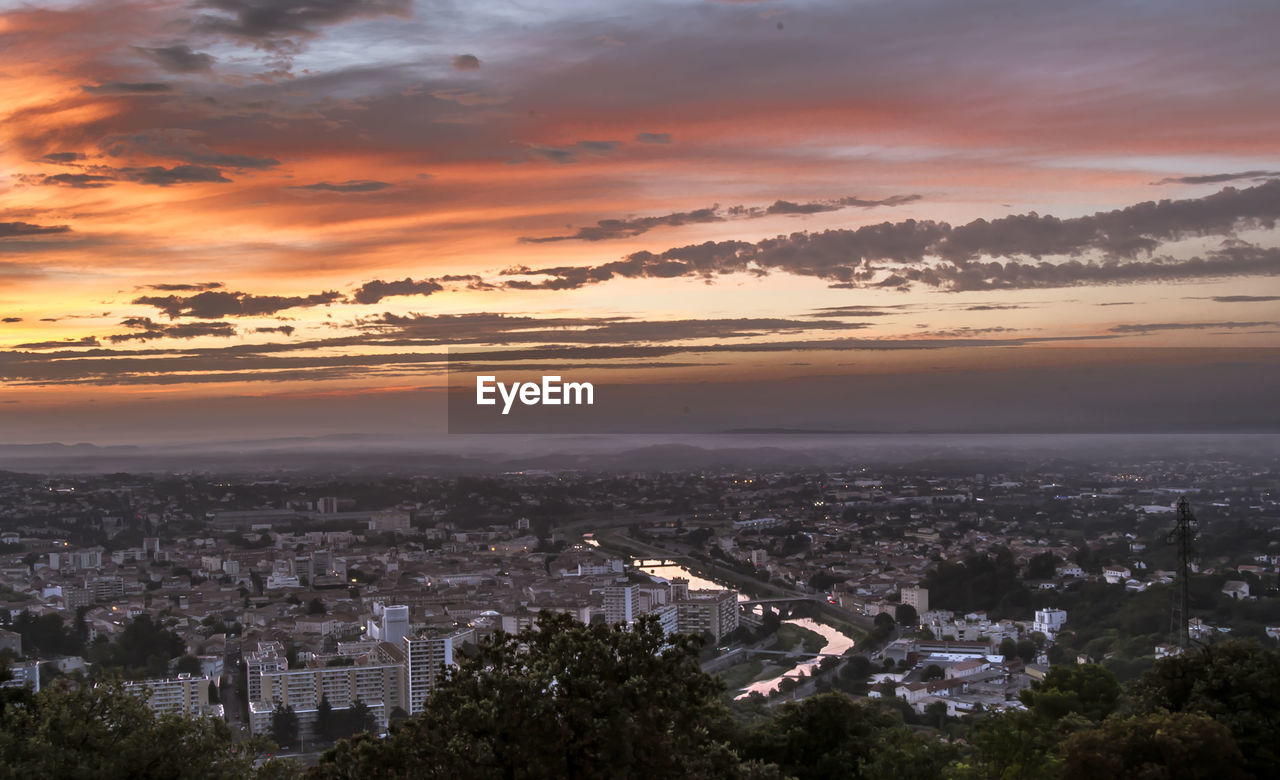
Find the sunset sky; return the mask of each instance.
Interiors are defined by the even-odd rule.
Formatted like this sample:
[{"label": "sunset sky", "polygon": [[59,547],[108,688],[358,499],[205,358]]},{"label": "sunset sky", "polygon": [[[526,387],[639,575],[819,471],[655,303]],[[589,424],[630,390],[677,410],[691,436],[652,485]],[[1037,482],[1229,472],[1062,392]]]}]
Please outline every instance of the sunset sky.
[{"label": "sunset sky", "polygon": [[0,442],[161,440],[441,429],[445,358],[481,352],[484,362],[643,388],[650,398],[711,385],[731,388],[741,404],[712,427],[820,426],[825,406],[794,419],[763,401],[781,383],[803,383],[821,403],[865,412],[831,424],[865,428],[880,403],[894,426],[909,427],[905,396],[929,407],[922,420],[972,415],[978,429],[1003,416],[1017,387],[1046,400],[1017,419],[1033,430],[1056,429],[1054,391],[1110,409],[1085,428],[1108,427],[1140,406],[1171,417],[1211,408],[1191,427],[1275,430],[1280,310],[1280,3],[1256,2],[1089,2],[872,0],[432,2],[401,0],[254,0],[0,3]]}]

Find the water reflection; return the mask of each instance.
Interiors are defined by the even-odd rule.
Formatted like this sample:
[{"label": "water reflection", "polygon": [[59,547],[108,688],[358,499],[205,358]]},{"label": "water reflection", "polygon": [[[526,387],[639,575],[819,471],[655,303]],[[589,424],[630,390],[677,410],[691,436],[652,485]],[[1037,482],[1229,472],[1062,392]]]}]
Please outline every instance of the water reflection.
[{"label": "water reflection", "polygon": [[[843,654],[854,646],[853,640],[831,627],[814,621],[810,618],[789,619],[782,622],[817,633],[825,640],[825,644],[818,652],[826,654]],[[813,673],[814,669],[820,662],[822,658],[814,658],[800,662],[796,667],[774,677],[753,683],[742,691],[735,699],[744,699],[752,693],[758,693],[767,696],[776,691],[784,678],[791,678],[799,681]],[[802,651],[802,646],[797,646],[797,650]]]}]

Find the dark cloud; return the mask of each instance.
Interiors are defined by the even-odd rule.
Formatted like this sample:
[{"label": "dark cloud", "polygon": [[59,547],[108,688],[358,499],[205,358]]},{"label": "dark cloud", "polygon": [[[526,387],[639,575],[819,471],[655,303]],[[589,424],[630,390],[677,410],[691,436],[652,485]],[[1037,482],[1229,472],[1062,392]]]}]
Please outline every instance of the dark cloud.
[{"label": "dark cloud", "polygon": [[641,132],[636,135],[634,140],[639,143],[652,144],[670,144],[672,140],[671,134],[667,133]]},{"label": "dark cloud", "polygon": [[93,85],[86,85],[82,87],[83,91],[93,94],[152,94],[169,92],[172,88],[168,84],[153,82],[108,82],[103,84]]},{"label": "dark cloud", "polygon": [[15,323],[24,321],[22,317],[14,317],[10,316],[8,317],[0,318],[0,322],[7,323]]},{"label": "dark cloud", "polygon": [[1135,302],[1129,301],[1119,301],[1115,302],[1106,302],[1094,304],[1097,306],[1120,306],[1135,305]]},{"label": "dark cloud", "polygon": [[1256,170],[1237,173],[1230,173],[1166,178],[1154,183],[1158,185],[1171,183],[1192,184],[1205,184],[1222,183],[1240,180],[1255,180],[1276,177],[1280,177],[1280,171],[1270,171]]},{"label": "dark cloud", "polygon": [[183,292],[216,290],[226,286],[221,282],[207,282],[203,283],[167,283],[144,285],[139,289],[148,289],[165,292]]},{"label": "dark cloud", "polygon": [[314,35],[323,27],[356,18],[390,15],[407,16],[411,7],[409,0],[205,0],[198,5],[216,13],[199,16],[195,25],[201,29],[248,39],[267,39],[283,37]]},{"label": "dark cloud", "polygon": [[135,328],[138,332],[109,335],[107,339],[112,343],[120,343],[133,340],[146,341],[163,338],[191,339],[204,336],[229,337],[236,335],[236,329],[232,324],[220,322],[214,323],[197,322],[192,323],[162,324],[148,318],[129,318],[120,323],[126,327]]},{"label": "dark cloud", "polygon": [[350,180],[342,183],[319,182],[313,184],[292,186],[287,189],[314,191],[320,191],[340,193],[362,193],[380,191],[392,186],[385,182],[369,180]]},{"label": "dark cloud", "polygon": [[905,195],[876,200],[849,197],[831,201],[800,203],[779,200],[767,207],[734,206],[722,209],[718,205],[686,212],[677,212],[659,216],[601,220],[591,227],[580,228],[574,234],[543,237],[521,237],[519,241],[525,243],[547,243],[571,240],[598,241],[633,237],[658,227],[675,227],[743,219],[755,219],[777,215],[799,215],[835,211],[850,207],[870,208],[905,204],[920,199],[919,195]]},{"label": "dark cloud", "polygon": [[1280,296],[1261,296],[1239,295],[1230,295],[1226,296],[1215,296],[1210,299],[1220,303],[1238,303],[1269,302],[1280,301]]},{"label": "dark cloud", "polygon": [[464,70],[474,70],[481,68],[481,62],[479,58],[472,54],[461,54],[453,57],[452,64],[455,69]]},{"label": "dark cloud", "polygon": [[1010,304],[1006,305],[1000,304],[980,304],[978,305],[972,305],[964,307],[964,311],[989,311],[1014,310],[1031,308],[1023,305]]},{"label": "dark cloud", "polygon": [[1269,326],[1280,324],[1275,322],[1267,321],[1257,322],[1213,322],[1191,323],[1163,323],[1129,324],[1119,325],[1108,329],[1112,333],[1141,333],[1176,330],[1236,329]]},{"label": "dark cloud", "polygon": [[362,304],[375,304],[384,298],[396,296],[427,295],[444,290],[443,286],[433,279],[425,279],[416,281],[410,278],[396,281],[373,280],[364,284],[356,290],[352,297],[354,302]]},{"label": "dark cloud", "polygon": [[65,225],[53,226],[44,226],[21,222],[0,222],[0,238],[66,233],[70,231],[70,227]]},{"label": "dark cloud", "polygon": [[609,154],[615,151],[620,147],[621,143],[617,141],[605,141],[585,140],[568,147],[558,147],[533,144],[527,144],[529,152],[537,157],[560,164],[570,164],[578,162],[582,153],[593,156],[601,156]]},{"label": "dark cloud", "polygon": [[90,346],[100,346],[96,337],[90,336],[79,339],[69,339],[58,341],[35,342],[16,345],[14,349],[25,350],[42,350],[57,349],[69,347]]},{"label": "dark cloud", "polygon": [[324,305],[342,300],[342,295],[334,290],[307,296],[261,296],[240,292],[206,291],[189,297],[173,296],[143,296],[133,300],[133,304],[154,306],[164,312],[169,318],[190,317],[205,319],[218,319],[224,317],[261,316],[272,314],[286,309]]},{"label": "dark cloud", "polygon": [[77,174],[59,174],[43,176],[40,181],[43,185],[62,186],[81,189],[95,189],[110,186],[114,181],[113,177],[105,175],[81,173]]},{"label": "dark cloud", "polygon": [[224,153],[196,141],[200,134],[192,131],[173,129],[161,129],[136,133],[107,136],[98,141],[103,152],[113,157],[133,158],[139,156],[164,158],[200,166],[207,166],[262,170],[280,165],[276,158]]},{"label": "dark cloud", "polygon": [[48,162],[57,163],[68,163],[80,161],[87,158],[84,154],[76,152],[59,152],[44,155],[41,159]]},{"label": "dark cloud", "polygon": [[285,325],[278,326],[258,327],[253,329],[253,333],[279,333],[290,337],[296,330],[295,326]]},{"label": "dark cloud", "polygon": [[[1163,241],[1214,234],[1229,236],[1244,228],[1273,228],[1280,213],[1280,180],[1245,190],[1229,188],[1201,199],[1152,202],[1068,220],[1029,214],[988,221],[981,219],[954,228],[946,223],[912,220],[813,233],[799,232],[754,242],[722,241],[673,248],[661,253],[642,251],[599,266],[519,267],[504,271],[503,276],[543,276],[538,280],[510,280],[503,285],[512,289],[572,289],[617,278],[693,276],[708,279],[721,274],[783,272],[821,278],[843,288],[903,288],[915,284],[953,291],[1040,288],[1198,278],[1280,274],[1280,251],[1236,242],[1203,257],[1131,259],[1157,248]],[[1009,257],[1077,256],[1090,250],[1101,255],[1101,259],[1028,262],[1016,260],[979,262],[982,256]]]},{"label": "dark cloud", "polygon": [[143,54],[166,70],[175,73],[189,73],[209,70],[217,59],[210,54],[193,51],[187,44],[180,44],[166,47],[133,47],[138,51]]},{"label": "dark cloud", "polygon": [[[891,310],[904,308],[899,306],[884,306],[878,307],[851,305],[846,306],[822,307],[804,316],[819,318],[871,317],[892,316],[903,312]],[[890,309],[890,311],[883,310]]]},{"label": "dark cloud", "polygon": [[190,183],[231,182],[217,168],[193,165],[179,165],[171,168],[160,166],[134,167],[119,169],[118,174],[120,179],[137,183],[164,187],[179,184]]}]

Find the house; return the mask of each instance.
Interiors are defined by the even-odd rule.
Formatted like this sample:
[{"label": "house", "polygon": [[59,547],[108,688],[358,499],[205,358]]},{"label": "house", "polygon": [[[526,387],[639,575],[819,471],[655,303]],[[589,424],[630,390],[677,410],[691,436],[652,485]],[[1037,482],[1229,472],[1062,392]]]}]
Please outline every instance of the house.
[{"label": "house", "polygon": [[1237,600],[1250,598],[1250,590],[1247,582],[1236,580],[1229,580],[1224,583],[1221,593]]}]

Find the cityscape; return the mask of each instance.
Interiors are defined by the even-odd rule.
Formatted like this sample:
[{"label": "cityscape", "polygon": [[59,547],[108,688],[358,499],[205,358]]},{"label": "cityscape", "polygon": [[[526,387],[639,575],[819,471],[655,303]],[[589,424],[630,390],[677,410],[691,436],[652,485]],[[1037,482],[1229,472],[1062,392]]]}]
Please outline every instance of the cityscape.
[{"label": "cityscape", "polygon": [[[821,468],[698,468],[625,472],[533,469],[454,476],[418,473],[408,464],[379,476],[335,472],[74,474],[5,472],[0,483],[4,645],[15,687],[117,678],[158,713],[221,718],[238,738],[287,739],[298,757],[311,761],[340,734],[381,733],[422,712],[454,666],[496,635],[517,635],[553,615],[624,628],[652,618],[664,633],[700,636],[699,666],[722,681],[726,706],[760,710],[834,690],[902,710],[910,723],[945,722],[1025,708],[1024,696],[1057,665],[1100,665],[1122,683],[1147,673],[1159,659],[1237,639],[1280,645],[1280,465],[1269,440],[1254,452],[1079,459],[1066,455],[960,461],[951,457]],[[1171,540],[1181,500],[1192,510],[1196,529],[1184,637],[1178,625],[1179,549]]]},{"label": "cityscape", "polygon": [[651,0],[0,0],[0,777],[219,780],[879,780],[1227,780],[1280,777],[1280,51],[1276,0]]}]

